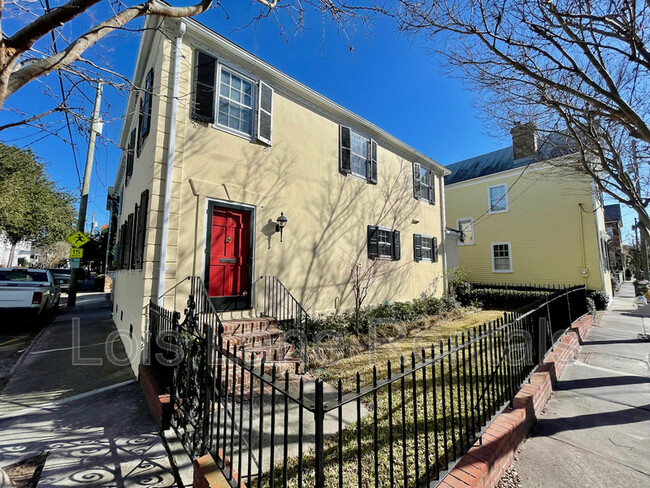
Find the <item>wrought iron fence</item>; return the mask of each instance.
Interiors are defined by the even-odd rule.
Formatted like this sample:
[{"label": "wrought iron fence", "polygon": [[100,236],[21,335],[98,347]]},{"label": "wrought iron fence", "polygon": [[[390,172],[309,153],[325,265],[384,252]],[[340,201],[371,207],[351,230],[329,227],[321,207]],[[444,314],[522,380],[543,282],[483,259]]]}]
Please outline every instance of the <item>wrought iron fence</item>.
[{"label": "wrought iron fence", "polygon": [[[440,342],[420,349],[394,363],[376,364],[368,375],[357,372],[352,384],[326,385],[322,380],[293,374],[281,367],[266,368],[264,356],[255,362],[244,361],[246,354],[219,334],[205,335],[207,381],[201,393],[209,406],[198,410],[203,416],[203,438],[197,454],[210,452],[232,486],[287,487],[427,486],[441,479],[482,434],[493,418],[506,407],[554,342],[574,321],[587,312],[585,287],[562,288],[524,308]],[[177,396],[187,398],[187,390]]]}]

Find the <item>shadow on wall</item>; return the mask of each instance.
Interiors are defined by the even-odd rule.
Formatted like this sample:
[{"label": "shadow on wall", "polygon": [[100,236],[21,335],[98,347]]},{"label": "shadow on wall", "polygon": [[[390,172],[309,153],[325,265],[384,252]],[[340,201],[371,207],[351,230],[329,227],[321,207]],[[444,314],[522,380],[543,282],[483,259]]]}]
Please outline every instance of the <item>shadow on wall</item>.
[{"label": "shadow on wall", "polygon": [[[378,185],[372,185],[352,176],[344,177],[337,172],[337,161],[331,161],[332,171],[323,172],[327,176],[315,178],[305,171],[304,161],[300,161],[284,142],[276,142],[271,151],[258,144],[246,143],[238,156],[220,153],[218,148],[209,155],[214,165],[224,164],[219,160],[242,161],[225,172],[223,167],[211,172],[210,165],[187,165],[183,172],[183,184],[194,178],[237,189],[237,195],[230,196],[234,202],[245,193],[263,195],[267,204],[257,212],[256,231],[259,239],[265,239],[265,245],[257,245],[258,257],[256,265],[256,278],[264,274],[276,275],[307,310],[335,309],[335,299],[346,309],[354,306],[351,274],[357,265],[368,267],[370,262],[367,257],[367,225],[379,225],[402,231],[402,250],[411,243],[405,236],[420,204],[412,195],[412,171],[410,162],[400,159],[398,171],[380,172]],[[410,283],[409,272],[415,263],[402,257],[400,261],[382,263],[365,303],[379,303],[401,295]],[[178,248],[178,266],[184,269],[193,269],[195,274],[202,274],[204,211],[202,197],[196,197],[193,248]],[[188,131],[189,138],[186,143],[185,162],[206,158],[205,147],[200,144],[205,131]],[[289,233],[279,249],[279,236],[275,230],[275,217],[280,211],[300,208],[303,218],[290,217]],[[219,181],[226,174],[227,181]],[[296,195],[302,195],[297,202]]]}]

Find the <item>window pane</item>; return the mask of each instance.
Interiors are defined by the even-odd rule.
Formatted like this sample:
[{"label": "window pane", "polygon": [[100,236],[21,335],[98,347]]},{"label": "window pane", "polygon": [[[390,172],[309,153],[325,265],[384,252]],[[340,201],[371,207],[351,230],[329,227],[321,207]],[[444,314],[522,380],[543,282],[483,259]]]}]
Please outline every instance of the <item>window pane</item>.
[{"label": "window pane", "polygon": [[507,205],[506,188],[503,184],[499,186],[489,188],[490,196],[490,207],[492,211],[499,211],[507,209]]},{"label": "window pane", "polygon": [[464,237],[464,243],[473,243],[473,229],[472,220],[468,219],[459,220],[459,230],[463,233]]},{"label": "window pane", "polygon": [[509,246],[506,244],[499,244],[493,246],[493,250],[494,270],[501,270],[510,271]]},{"label": "window pane", "polygon": [[392,255],[391,249],[392,245],[391,232],[384,230],[378,230],[379,255],[383,257],[391,257]]},{"label": "window pane", "polygon": [[219,114],[218,123],[243,133],[252,134],[252,121],[253,117],[252,110],[252,83],[236,75],[229,73],[226,69],[222,67],[221,72],[221,82],[219,104]]},{"label": "window pane", "polygon": [[351,171],[352,173],[365,178],[367,175],[367,171],[366,162],[368,158],[368,146],[369,140],[351,130]]},{"label": "window pane", "polygon": [[433,253],[432,252],[432,238],[422,236],[421,239],[421,249],[422,259],[425,260],[432,260]]}]

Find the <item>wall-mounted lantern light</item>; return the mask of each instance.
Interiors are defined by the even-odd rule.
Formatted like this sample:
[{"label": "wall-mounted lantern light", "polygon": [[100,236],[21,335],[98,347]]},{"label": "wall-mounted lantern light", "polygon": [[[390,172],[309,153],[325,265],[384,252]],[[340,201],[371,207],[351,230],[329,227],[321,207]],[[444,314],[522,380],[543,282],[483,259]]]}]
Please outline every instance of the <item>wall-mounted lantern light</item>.
[{"label": "wall-mounted lantern light", "polygon": [[285,217],[283,212],[282,211],[280,217],[277,218],[276,223],[276,232],[280,232],[280,242],[282,242],[282,238],[283,230],[286,225],[288,221],[289,220]]}]

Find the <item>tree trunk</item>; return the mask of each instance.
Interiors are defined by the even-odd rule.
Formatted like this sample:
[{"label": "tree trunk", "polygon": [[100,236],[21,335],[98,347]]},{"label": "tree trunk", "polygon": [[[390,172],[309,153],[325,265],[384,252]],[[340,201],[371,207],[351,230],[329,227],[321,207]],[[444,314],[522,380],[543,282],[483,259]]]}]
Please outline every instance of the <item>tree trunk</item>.
[{"label": "tree trunk", "polygon": [[15,251],[17,244],[16,242],[12,242],[10,251],[6,267],[12,267],[13,265],[13,260],[15,253]]}]

